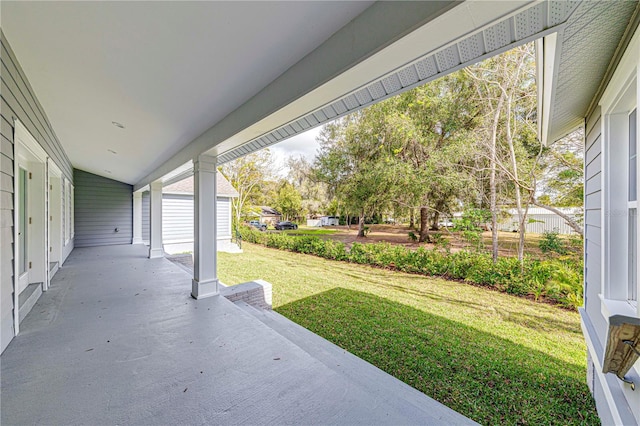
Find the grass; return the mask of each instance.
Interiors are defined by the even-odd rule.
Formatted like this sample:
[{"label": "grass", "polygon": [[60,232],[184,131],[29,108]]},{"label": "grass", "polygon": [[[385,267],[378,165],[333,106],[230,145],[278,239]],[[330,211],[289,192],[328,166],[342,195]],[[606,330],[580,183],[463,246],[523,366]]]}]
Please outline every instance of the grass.
[{"label": "grass", "polygon": [[303,228],[299,228],[296,230],[285,230],[281,232],[294,236],[311,235],[309,236],[331,235],[336,233],[338,231],[331,229],[323,229]]},{"label": "grass", "polygon": [[585,382],[585,348],[577,313],[467,284],[373,268],[245,244],[241,255],[219,253],[219,277],[225,284],[234,284],[260,278],[273,283],[274,309],[287,317],[375,365],[464,415],[484,424],[598,424],[598,419],[593,402]]}]

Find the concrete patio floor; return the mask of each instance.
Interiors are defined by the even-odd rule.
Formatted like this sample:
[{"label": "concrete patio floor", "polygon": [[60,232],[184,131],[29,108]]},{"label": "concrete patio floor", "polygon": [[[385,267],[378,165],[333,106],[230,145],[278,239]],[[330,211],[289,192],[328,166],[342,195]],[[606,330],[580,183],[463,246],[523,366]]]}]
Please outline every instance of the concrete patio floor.
[{"label": "concrete patio floor", "polygon": [[[24,424],[445,424],[469,424],[473,422],[369,364],[346,353],[343,367],[326,358],[312,356],[313,352],[287,338],[223,297],[195,300],[190,297],[191,278],[184,270],[165,259],[146,259],[146,247],[140,245],[75,249],[53,280],[51,289],[44,294],[21,325],[21,332],[1,356],[1,421],[3,425]],[[321,345],[334,346],[322,340]]]}]

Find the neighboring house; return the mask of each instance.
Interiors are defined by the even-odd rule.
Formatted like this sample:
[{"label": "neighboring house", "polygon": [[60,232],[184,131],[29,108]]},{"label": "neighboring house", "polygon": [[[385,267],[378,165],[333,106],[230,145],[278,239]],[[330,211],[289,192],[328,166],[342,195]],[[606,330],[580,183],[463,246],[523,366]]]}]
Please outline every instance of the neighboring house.
[{"label": "neighboring house", "polygon": [[[324,365],[301,350],[284,361],[257,364],[250,347],[234,343],[257,328],[248,315],[218,298],[211,305],[231,314],[211,316],[184,303],[189,291],[183,280],[175,286],[171,267],[165,281],[149,279],[157,265],[163,265],[162,185],[194,175],[194,265],[190,285],[192,304],[205,306],[201,299],[220,295],[216,248],[216,175],[218,166],[515,47],[545,37],[538,44],[539,132],[544,143],[558,139],[578,126],[585,125],[585,306],[580,310],[588,351],[588,380],[603,424],[639,424],[640,391],[601,370],[610,316],[616,313],[639,319],[637,195],[639,10],[637,1],[589,2],[544,0],[504,2],[299,2],[295,3],[177,2],[3,2],[0,36],[2,68],[0,98],[0,339],[2,354],[2,420],[7,423],[99,423],[116,410],[127,413],[113,422],[157,422],[160,409],[174,422],[236,422],[259,419],[266,423],[306,423],[330,419],[336,413],[336,399],[310,388],[298,393],[285,385],[293,372],[308,372],[309,363]],[[340,406],[340,413],[377,414],[373,421],[404,423],[458,423],[463,420],[417,391],[387,410],[384,402],[396,396],[397,382],[386,377],[383,387],[363,387],[349,374],[333,369],[309,378],[308,383],[338,378],[350,407]],[[100,263],[104,276],[85,269],[86,278],[61,293],[54,288],[43,309],[30,309],[72,251],[74,268]],[[163,305],[121,312],[136,327],[152,330],[139,341],[126,340],[125,331],[107,345],[114,307],[125,300],[152,302],[164,290]],[[228,372],[243,372],[241,383],[224,399],[204,388],[208,383],[237,382]],[[55,308],[60,301],[74,302],[67,307],[95,313],[90,325],[80,324]],[[130,243],[142,243],[142,229],[149,222],[149,260],[136,270],[129,262],[134,255],[139,266],[144,247],[132,248]],[[64,318],[75,331],[64,335],[64,350],[46,334]],[[213,338],[207,342],[175,343],[185,328]],[[148,278],[150,291],[128,294],[129,276]],[[199,359],[210,361],[199,381],[183,377]],[[62,371],[59,364],[49,365],[62,351],[74,368]],[[30,310],[32,331],[20,338],[20,327]],[[434,409],[403,418],[401,413],[425,404]],[[96,254],[98,245],[108,245],[112,254],[101,262]],[[104,282],[122,286],[116,294],[99,293]],[[100,386],[68,386],[74,376]],[[640,387],[639,363],[627,375]],[[318,395],[311,408],[299,399]],[[150,191],[148,210],[143,208],[143,191]],[[4,404],[19,391],[32,392]],[[180,380],[166,374],[170,369],[179,370]],[[38,379],[23,380],[27,374],[36,372]],[[116,375],[130,380],[104,380]],[[14,374],[13,388],[5,377]],[[289,340],[282,350],[296,347]],[[170,339],[174,346],[158,347]],[[278,391],[257,392],[267,386]]]},{"label": "neighboring house", "polygon": [[[162,232],[164,249],[166,253],[172,254],[193,251],[194,229],[194,198],[193,176],[171,184],[163,187],[162,222]],[[217,232],[218,240],[217,251],[239,251],[236,245],[231,242],[233,235],[231,209],[232,198],[238,197],[238,193],[220,172],[217,172]],[[143,211],[149,211],[149,192],[142,194],[143,200]],[[148,243],[150,230],[147,222],[146,226],[143,226],[143,240]]]},{"label": "neighboring house", "polygon": [[[573,234],[577,232],[568,225],[565,219],[549,210],[537,207],[530,207],[528,210],[526,228],[526,233],[532,233],[557,232],[560,234]],[[509,217],[502,219],[499,223],[498,228],[500,231],[517,232],[519,228],[519,217],[516,209],[509,209],[507,212]],[[566,215],[575,220],[580,220],[583,214],[583,208],[556,208],[561,212]]]},{"label": "neighboring house", "polygon": [[260,223],[263,223],[269,225],[274,225],[282,220],[282,215],[276,210],[268,206],[260,206],[260,213],[258,214]]}]

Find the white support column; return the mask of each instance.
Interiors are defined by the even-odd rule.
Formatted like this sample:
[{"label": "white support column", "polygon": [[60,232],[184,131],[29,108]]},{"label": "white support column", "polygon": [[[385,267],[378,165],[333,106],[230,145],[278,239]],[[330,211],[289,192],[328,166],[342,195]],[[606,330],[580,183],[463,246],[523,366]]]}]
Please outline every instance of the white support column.
[{"label": "white support column", "polygon": [[150,237],[149,258],[158,258],[164,256],[162,237],[162,181],[158,180],[151,183],[150,186]]},{"label": "white support column", "polygon": [[194,160],[194,275],[192,283],[192,297],[198,299],[219,295],[217,272],[217,223],[216,188],[217,160],[215,156],[201,155]]},{"label": "white support column", "polygon": [[132,244],[143,244],[142,235],[142,192],[133,192],[133,235]]}]

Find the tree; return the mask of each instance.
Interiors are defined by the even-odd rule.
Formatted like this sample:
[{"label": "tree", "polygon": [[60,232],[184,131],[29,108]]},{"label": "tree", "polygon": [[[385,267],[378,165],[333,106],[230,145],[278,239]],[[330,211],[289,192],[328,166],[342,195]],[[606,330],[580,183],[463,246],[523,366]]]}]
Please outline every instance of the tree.
[{"label": "tree", "polygon": [[551,144],[545,152],[542,162],[544,172],[540,179],[541,192],[547,196],[547,202],[552,205],[560,207],[569,207],[582,206],[584,193],[583,181],[584,175],[584,128],[579,129]]},{"label": "tree", "polygon": [[397,168],[402,166],[389,149],[391,145],[386,142],[390,135],[387,123],[388,103],[382,102],[324,126],[319,138],[321,148],[314,165],[316,178],[326,183],[330,194],[337,198],[347,216],[355,213],[359,218],[359,237],[365,237],[364,221],[366,217],[381,211],[388,206],[397,188],[397,182],[404,174],[399,172]]},{"label": "tree", "polygon": [[287,220],[300,217],[302,210],[302,198],[299,192],[292,184],[285,180],[281,182],[274,205],[284,217]]},{"label": "tree", "polygon": [[413,207],[419,208],[420,218],[420,241],[428,241],[429,218],[436,228],[440,213],[450,213],[451,208],[469,185],[469,174],[460,169],[460,165],[470,160],[463,155],[467,151],[464,147],[468,142],[472,130],[476,127],[479,110],[476,104],[472,102],[473,82],[463,73],[457,72],[407,92],[398,99],[397,108],[399,113],[395,128],[404,144],[399,148],[400,158],[410,166],[410,179],[406,183],[406,191],[411,194],[414,202]]},{"label": "tree", "polygon": [[273,173],[274,167],[270,152],[267,148],[239,158],[221,166],[221,172],[238,192],[239,196],[232,199],[232,205],[234,224],[236,227],[241,221],[242,217],[250,214],[252,206],[260,205],[259,200],[262,196],[263,191],[265,191],[269,181],[273,179]]},{"label": "tree", "polygon": [[497,261],[497,216],[498,212],[497,199],[497,180],[498,173],[510,184],[519,220],[519,234],[518,259],[523,262],[527,218],[529,205],[533,202],[536,190],[537,176],[540,170],[539,164],[542,152],[542,148],[535,135],[536,106],[535,67],[532,43],[517,48],[467,69],[466,73],[477,82],[477,91],[479,100],[484,103],[491,116],[489,152],[490,184],[490,208],[492,215],[492,237],[493,261]]},{"label": "tree", "polygon": [[301,156],[296,158],[290,156],[286,162],[288,169],[287,179],[300,194],[302,199],[302,212],[314,216],[331,213],[328,210],[330,202],[327,193],[326,184],[315,179],[313,168],[311,163]]}]

